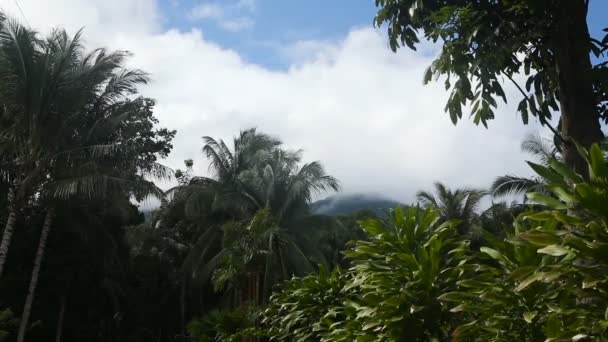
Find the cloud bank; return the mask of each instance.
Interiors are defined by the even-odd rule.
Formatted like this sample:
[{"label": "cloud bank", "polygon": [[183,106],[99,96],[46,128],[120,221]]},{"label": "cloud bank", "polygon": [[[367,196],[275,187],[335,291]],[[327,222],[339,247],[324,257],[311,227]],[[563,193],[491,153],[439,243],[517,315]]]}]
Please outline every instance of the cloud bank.
[{"label": "cloud bank", "polygon": [[[281,138],[290,147],[304,149],[306,160],[321,160],[329,173],[341,180],[344,193],[376,193],[403,201],[412,201],[417,190],[430,188],[433,181],[440,180],[452,186],[487,187],[495,176],[507,173],[530,174],[519,150],[520,141],[527,134],[538,130],[538,125],[523,126],[512,104],[520,98],[510,90],[511,105],[502,106],[488,129],[474,125],[467,118],[454,127],[443,110],[447,95],[441,84],[422,86],[422,74],[436,52],[431,46],[422,54],[403,49],[395,54],[388,49],[384,33],[370,28],[354,28],[341,41],[295,41],[271,53],[280,53],[291,62],[288,70],[274,70],[247,62],[235,51],[223,48],[220,43],[207,40],[200,30],[181,31],[170,27],[155,2],[143,0],[61,0],[51,1],[19,0],[29,24],[43,31],[60,25],[72,32],[83,26],[90,47],[105,46],[114,49],[127,49],[134,53],[128,65],[150,71],[153,81],[140,92],[157,100],[156,114],[163,126],[178,130],[173,153],[165,164],[175,168],[181,167],[183,159],[194,158],[196,174],[206,174],[207,164],[200,152],[204,135],[230,140],[239,130],[253,127]],[[0,0],[0,6],[17,17],[22,17],[12,1]],[[208,16],[214,14],[211,9],[200,12]]]}]

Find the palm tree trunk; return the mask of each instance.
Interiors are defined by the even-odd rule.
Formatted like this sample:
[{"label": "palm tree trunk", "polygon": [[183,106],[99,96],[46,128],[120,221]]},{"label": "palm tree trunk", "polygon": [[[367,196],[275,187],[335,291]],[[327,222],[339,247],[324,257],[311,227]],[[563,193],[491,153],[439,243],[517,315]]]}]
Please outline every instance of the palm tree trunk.
[{"label": "palm tree trunk", "polygon": [[59,312],[57,326],[55,342],[61,342],[64,319],[65,310],[66,306],[66,301],[67,293],[64,293],[61,299],[60,307]]},{"label": "palm tree trunk", "polygon": [[14,200],[15,195],[15,191],[13,187],[9,188],[7,199],[8,201],[8,216],[7,220],[0,245],[0,279],[3,272],[4,263],[5,264],[15,225],[16,221],[16,212]]},{"label": "palm tree trunk", "polygon": [[182,276],[181,282],[180,297],[180,304],[181,324],[182,340],[185,341],[186,337],[186,303],[185,299],[186,287],[186,277]]},{"label": "palm tree trunk", "polygon": [[50,229],[54,216],[54,209],[50,207],[47,211],[42,229],[37,252],[34,262],[34,266],[23,311],[18,334],[17,342],[23,342],[25,337],[26,329],[28,325],[37,284],[42,260],[44,255],[46,244]]}]

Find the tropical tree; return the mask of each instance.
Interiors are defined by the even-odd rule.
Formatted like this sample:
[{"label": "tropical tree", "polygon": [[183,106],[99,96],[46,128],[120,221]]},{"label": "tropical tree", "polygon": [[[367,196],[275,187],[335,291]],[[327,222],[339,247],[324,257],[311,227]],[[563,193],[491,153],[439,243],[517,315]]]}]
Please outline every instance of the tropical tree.
[{"label": "tropical tree", "polygon": [[439,210],[441,219],[445,221],[452,220],[458,220],[462,222],[459,229],[463,233],[470,229],[472,225],[478,218],[478,211],[480,202],[485,194],[483,191],[467,188],[452,190],[442,183],[436,181],[435,186],[435,193],[424,191],[417,192],[417,197],[421,204],[426,206],[430,206]]},{"label": "tropical tree", "polygon": [[[139,199],[145,194],[162,194],[152,183],[143,179],[143,174],[167,175],[167,169],[155,163],[157,154],[166,154],[171,147],[167,145],[174,133],[169,131],[151,133],[151,129],[135,131],[143,125],[152,125],[150,106],[144,99],[128,100],[127,96],[135,94],[137,85],[147,82],[146,74],[137,70],[127,70],[121,67],[127,52],[106,53],[102,48],[85,54],[79,32],[71,39],[65,31],[55,30],[44,40],[39,40],[37,34],[8,19],[0,29],[0,76],[7,82],[0,90],[0,97],[8,124],[4,128],[4,152],[10,157],[4,157],[6,174],[11,175],[13,188],[9,193],[9,217],[3,235],[0,271],[4,263],[10,242],[16,214],[16,197],[22,202],[47,207],[34,267],[19,329],[18,342],[23,340],[28,322],[46,242],[55,212],[53,199],[64,199],[74,196],[89,198],[120,189],[124,195],[132,194]],[[132,124],[139,121],[140,125]]]},{"label": "tropical tree", "polygon": [[[52,169],[60,169],[62,161],[81,161],[80,169],[99,167],[84,163],[83,156],[98,159],[127,147],[126,141],[106,141],[102,143],[89,144],[110,128],[118,128],[117,123],[125,124],[134,104],[142,100],[124,102],[125,96],[134,94],[136,85],[147,82],[146,74],[137,70],[124,70],[121,65],[128,54],[122,51],[107,53],[103,48],[85,54],[80,31],[71,39],[64,31],[54,30],[46,40],[39,39],[37,34],[14,21],[7,19],[0,29],[0,77],[3,81],[0,91],[0,100],[3,105],[2,149],[3,153],[2,173],[10,178],[9,199],[9,214],[0,247],[0,275],[3,269],[19,207],[33,200],[33,196],[40,192]],[[80,191],[87,186],[92,190],[92,178],[79,180]],[[165,135],[157,144],[162,145],[173,136],[174,132],[165,131]],[[123,159],[137,168],[142,168],[130,159]],[[150,137],[142,136],[140,141],[150,141]],[[117,179],[105,177],[106,184]],[[77,190],[73,182],[70,192]]]},{"label": "tropical tree", "polygon": [[[244,274],[250,274],[245,287],[250,293],[246,297],[252,299],[254,304],[266,297],[272,285],[281,279],[285,279],[294,273],[309,272],[315,269],[308,255],[317,257],[316,261],[325,262],[323,257],[306,236],[307,227],[297,223],[309,217],[308,207],[314,195],[333,189],[337,191],[339,184],[334,178],[326,174],[320,163],[315,162],[299,165],[301,158],[301,152],[290,152],[276,146],[268,150],[256,151],[254,156],[247,160],[258,160],[236,176],[239,197],[246,202],[246,206],[258,210],[249,224],[224,225],[223,232],[224,248],[204,266],[208,270],[217,269],[214,273],[214,282],[220,287],[243,273],[239,271],[243,266],[248,269]],[[255,289],[262,283],[262,292]],[[221,266],[216,269],[216,262]]]},{"label": "tropical tree", "polygon": [[[500,80],[504,78],[515,84],[523,98],[517,107],[526,125],[530,114],[538,118],[542,124],[552,129],[562,149],[565,162],[582,174],[587,174],[586,164],[576,151],[573,140],[587,147],[603,138],[599,120],[607,120],[606,101],[608,79],[607,64],[602,62],[608,47],[608,38],[590,36],[587,23],[588,0],[561,1],[557,0],[478,1],[454,0],[445,1],[431,0],[375,0],[379,10],[375,19],[376,26],[386,24],[391,48],[395,50],[403,44],[414,50],[421,39],[443,42],[440,54],[427,70],[423,81],[428,82],[434,77],[445,76],[445,85],[451,92],[445,108],[454,124],[461,118],[464,108],[470,108],[475,123],[485,125],[493,118],[498,99],[508,100]],[[559,110],[561,115],[560,125],[554,129],[550,123],[552,113]],[[526,78],[525,86],[518,84],[516,78],[523,72]],[[592,54],[600,61],[592,66]]]}]

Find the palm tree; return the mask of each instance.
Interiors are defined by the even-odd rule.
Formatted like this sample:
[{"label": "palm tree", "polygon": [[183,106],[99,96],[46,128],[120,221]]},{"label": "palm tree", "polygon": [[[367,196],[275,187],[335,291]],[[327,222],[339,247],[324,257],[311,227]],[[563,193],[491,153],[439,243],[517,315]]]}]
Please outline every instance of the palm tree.
[{"label": "palm tree", "polygon": [[441,219],[445,221],[452,220],[457,220],[463,223],[459,226],[469,230],[471,224],[478,218],[478,210],[481,199],[485,196],[485,192],[478,190],[467,188],[452,190],[439,182],[435,182],[435,193],[424,191],[417,192],[417,197],[421,204],[428,206],[433,206],[439,210]]},{"label": "palm tree", "polygon": [[[522,195],[528,192],[546,192],[544,180],[539,177],[524,177],[513,175],[505,175],[496,178],[490,188],[490,193],[495,197]],[[561,160],[561,155],[557,149],[546,140],[536,135],[529,135],[522,141],[521,150],[529,154],[538,162],[542,165],[547,165],[549,157]]]},{"label": "palm tree", "polygon": [[286,224],[306,211],[315,194],[324,193],[331,190],[335,191],[339,190],[339,182],[333,177],[326,174],[322,165],[317,161],[300,165],[302,157],[302,151],[288,151],[278,148],[272,151],[263,159],[251,168],[242,172],[239,176],[242,191],[256,209],[269,208],[281,224]]},{"label": "palm tree", "polygon": [[[144,195],[162,193],[150,182],[145,180],[140,172],[162,174],[168,170],[148,159],[133,159],[128,151],[133,149],[117,138],[115,131],[132,116],[135,101],[125,100],[127,95],[135,93],[137,85],[147,82],[144,72],[124,70],[121,66],[127,54],[123,52],[107,53],[102,48],[86,54],[78,32],[72,39],[63,31],[55,30],[42,42],[17,23],[9,21],[0,31],[0,78],[11,81],[9,90],[0,85],[0,98],[8,113],[10,125],[6,131],[7,145],[13,144],[13,149],[9,150],[13,160],[6,168],[13,171],[13,192],[20,200],[47,206],[47,213],[43,225],[19,330],[18,341],[23,342],[47,240],[55,213],[53,201],[78,197],[87,199],[113,192],[132,193],[137,199]],[[3,235],[0,271],[5,260],[14,222],[10,217]],[[34,51],[29,55],[21,54],[23,44]],[[10,197],[12,212],[16,212],[15,200]],[[14,54],[20,58],[11,60]]]},{"label": "palm tree", "polygon": [[[82,142],[93,137],[84,135],[85,131],[77,129],[78,125],[106,122],[108,118],[87,117],[87,113],[102,113],[116,104],[123,94],[133,93],[136,85],[147,81],[146,75],[139,70],[125,71],[120,67],[128,53],[121,51],[108,53],[101,48],[85,55],[79,31],[71,40],[64,31],[54,30],[46,40],[39,39],[37,33],[10,19],[5,19],[0,26],[0,101],[2,108],[0,147],[3,153],[0,162],[0,174],[9,181],[8,202],[9,214],[0,245],[0,277],[3,270],[19,208],[29,202],[47,180],[49,170],[61,157],[68,160],[76,154],[87,153],[95,158],[119,149],[117,144],[86,145]],[[88,129],[92,133],[100,130]]]},{"label": "palm tree", "polygon": [[[236,138],[232,150],[224,142],[205,137],[206,144],[203,150],[210,159],[214,178],[194,177],[188,186],[178,188],[175,196],[185,194],[186,202],[196,202],[195,208],[202,209],[204,215],[208,218],[219,211],[227,214],[216,225],[210,224],[193,247],[184,264],[186,269],[196,277],[207,280],[213,273],[214,283],[220,288],[228,286],[234,289],[243,287],[247,297],[257,303],[261,295],[267,292],[278,279],[285,278],[298,269],[309,271],[314,270],[306,254],[314,253],[315,249],[303,230],[295,222],[309,215],[308,207],[315,194],[338,189],[339,185],[336,179],[326,174],[321,164],[317,162],[301,164],[302,153],[282,149],[279,141],[252,129],[243,132]],[[212,257],[208,254],[215,242],[221,237],[223,241],[223,248]],[[259,291],[259,283],[263,283],[264,291]],[[236,223],[225,225],[226,219]],[[276,267],[281,271],[271,272]]]}]

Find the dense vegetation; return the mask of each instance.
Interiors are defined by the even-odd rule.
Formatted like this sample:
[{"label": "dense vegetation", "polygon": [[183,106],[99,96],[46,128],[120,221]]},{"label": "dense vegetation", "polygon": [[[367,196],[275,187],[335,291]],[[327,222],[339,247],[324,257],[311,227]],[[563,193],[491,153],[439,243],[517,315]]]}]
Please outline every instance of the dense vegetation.
[{"label": "dense vegetation", "polygon": [[[340,216],[329,216],[331,201],[312,201],[340,189],[339,181],[326,173],[320,162],[304,162],[302,152],[286,148],[279,139],[253,129],[242,130],[231,142],[205,136],[201,144],[203,158],[209,163],[210,177],[193,175],[194,160],[185,160],[183,170],[171,170],[158,162],[170,154],[175,131],[158,127],[153,100],[139,95],[137,87],[149,81],[146,72],[125,68],[126,51],[86,50],[79,33],[72,37],[58,29],[45,37],[9,18],[0,16],[0,216],[4,224],[0,246],[0,341],[311,341],[599,341],[608,339],[608,157],[599,120],[606,120],[608,96],[608,37],[589,40],[584,18],[587,1],[492,1],[378,0],[377,24],[387,23],[392,49],[404,44],[414,49],[420,38],[443,41],[443,51],[424,78],[446,75],[446,89],[452,90],[446,109],[455,123],[469,105],[475,122],[488,123],[498,96],[507,99],[498,78],[502,75],[512,81],[523,70],[527,80],[518,109],[525,123],[531,113],[549,127],[551,115],[563,115],[552,140],[531,137],[521,144],[531,155],[535,178],[501,175],[486,190],[469,188],[453,189],[438,181],[432,190],[419,191],[416,202],[380,211],[387,201],[372,201],[373,210],[339,211]],[[144,218],[137,205],[151,196],[160,200],[161,206]],[[153,181],[172,178],[177,186],[164,192]],[[525,200],[508,203],[505,198],[521,198]]]}]

